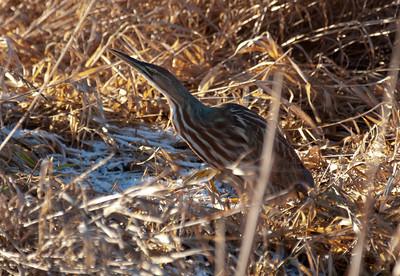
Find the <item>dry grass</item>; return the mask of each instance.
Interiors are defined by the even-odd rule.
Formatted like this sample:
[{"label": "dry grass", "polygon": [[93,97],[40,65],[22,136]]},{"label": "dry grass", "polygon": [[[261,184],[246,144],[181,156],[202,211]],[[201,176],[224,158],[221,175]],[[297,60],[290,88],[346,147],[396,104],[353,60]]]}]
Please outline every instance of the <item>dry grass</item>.
[{"label": "dry grass", "polygon": [[266,118],[271,97],[272,81],[275,72],[283,72],[280,124],[313,173],[317,183],[315,194],[308,198],[262,209],[247,270],[250,275],[323,275],[362,274],[399,275],[400,227],[399,146],[400,142],[398,63],[394,49],[399,10],[399,1],[282,1],[151,1],[5,1],[0,2],[0,215],[0,268],[10,274],[47,272],[125,274],[231,275],[237,268],[246,211],[243,206],[229,203],[229,189],[220,186],[220,195],[208,188],[207,180],[213,175],[169,129],[167,102],[141,78],[107,52],[109,47],[121,49],[144,60],[157,63],[171,69],[205,104],[214,105],[224,102],[237,102],[255,110]]}]

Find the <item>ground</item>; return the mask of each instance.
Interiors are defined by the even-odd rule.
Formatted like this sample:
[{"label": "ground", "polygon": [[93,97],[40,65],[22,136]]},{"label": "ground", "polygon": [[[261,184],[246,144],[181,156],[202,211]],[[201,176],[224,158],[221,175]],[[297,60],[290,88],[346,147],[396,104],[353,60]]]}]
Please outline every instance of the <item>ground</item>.
[{"label": "ground", "polygon": [[175,133],[168,118],[169,108],[166,100],[135,72],[108,52],[109,47],[119,49],[135,57],[168,68],[204,103],[212,106],[228,102],[240,103],[268,119],[274,76],[283,73],[279,125],[314,176],[316,188],[309,196],[277,204],[266,204],[262,206],[246,271],[247,275],[390,275],[399,275],[399,165],[399,84],[397,75],[400,57],[398,5],[396,1],[219,1],[21,1],[7,0],[0,3],[0,197],[0,268],[7,273],[135,274],[230,275],[241,265],[240,254],[251,195],[236,199],[235,190],[199,159]]}]

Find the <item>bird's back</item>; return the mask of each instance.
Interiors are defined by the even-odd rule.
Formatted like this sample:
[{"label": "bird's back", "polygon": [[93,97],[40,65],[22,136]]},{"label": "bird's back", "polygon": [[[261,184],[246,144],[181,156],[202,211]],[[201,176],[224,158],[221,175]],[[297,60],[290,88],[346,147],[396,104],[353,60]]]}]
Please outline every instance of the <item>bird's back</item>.
[{"label": "bird's back", "polygon": [[[259,115],[243,106],[229,103],[214,108],[200,109],[192,113],[191,120],[191,125],[197,128],[197,135],[195,138],[191,137],[186,137],[180,133],[196,153],[206,162],[218,169],[223,170],[229,170],[235,174],[249,175],[258,176],[258,172],[261,159],[265,131],[268,131],[268,123]],[[276,132],[273,148],[272,167],[270,178],[269,192],[274,193],[289,188],[294,185],[300,184],[304,184],[310,187],[314,186],[314,182],[311,174],[305,167],[290,143],[287,141],[278,128]]]}]

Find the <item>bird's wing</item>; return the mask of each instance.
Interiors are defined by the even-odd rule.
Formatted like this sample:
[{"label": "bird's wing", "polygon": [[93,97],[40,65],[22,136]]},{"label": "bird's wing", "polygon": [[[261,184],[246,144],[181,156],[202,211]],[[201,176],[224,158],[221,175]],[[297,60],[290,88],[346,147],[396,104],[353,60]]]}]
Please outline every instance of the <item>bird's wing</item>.
[{"label": "bird's wing", "polygon": [[208,139],[216,142],[214,148],[223,161],[218,168],[230,168],[239,165],[249,165],[258,166],[258,161],[262,148],[262,144],[265,130],[267,125],[264,119],[255,113],[240,105],[234,104],[224,104],[214,108],[210,108],[207,112],[198,116],[199,127],[203,129],[202,133],[207,133]]},{"label": "bird's wing", "polygon": [[[254,164],[259,165],[262,153],[265,131],[268,131],[269,127],[268,123],[261,116],[245,107],[237,104],[225,104],[220,107],[225,114],[224,118],[229,118],[229,122],[225,122],[233,128],[230,132],[243,132],[243,138],[247,137],[247,142],[249,146],[248,150],[248,154],[242,161],[254,162]],[[306,170],[294,149],[284,136],[278,125],[275,133],[274,146],[273,144],[274,164],[274,172],[280,172],[284,173],[288,172],[292,172],[296,173],[297,171],[301,173]]]},{"label": "bird's wing", "polygon": [[[237,129],[243,129],[249,141],[248,142],[254,150],[254,155],[261,155],[263,146],[265,131],[269,129],[269,126],[265,119],[254,112],[243,106],[236,104],[231,103],[222,105],[221,108],[227,113],[227,117],[230,118],[230,124]],[[296,153],[290,144],[283,135],[278,125],[275,134],[274,146],[273,148],[274,154],[278,155],[285,159],[290,160],[298,158]]]}]

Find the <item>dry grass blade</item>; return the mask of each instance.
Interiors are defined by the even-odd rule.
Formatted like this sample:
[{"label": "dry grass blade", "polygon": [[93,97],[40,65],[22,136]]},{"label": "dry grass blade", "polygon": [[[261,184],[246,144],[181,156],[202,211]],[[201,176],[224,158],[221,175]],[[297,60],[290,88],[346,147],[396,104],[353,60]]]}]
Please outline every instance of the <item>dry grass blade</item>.
[{"label": "dry grass blade", "polygon": [[[380,157],[385,141],[385,136],[393,110],[396,110],[395,93],[398,76],[398,68],[400,68],[400,21],[397,24],[397,29],[389,70],[389,82],[383,98],[382,107],[382,120],[379,125],[378,136],[375,142],[378,149],[377,153],[371,153],[376,156],[371,161],[369,170],[370,170],[368,188],[368,192],[365,203],[363,216],[364,216],[363,222],[361,226],[361,230],[358,235],[357,239],[357,243],[353,250],[348,275],[351,276],[356,276],[364,273],[362,264],[363,258],[363,252],[364,250],[369,227],[369,220],[372,206],[374,200],[372,196],[372,187],[374,183],[375,175],[381,162]],[[371,146],[372,150],[375,148]]]},{"label": "dry grass blade", "polygon": [[245,275],[250,255],[252,250],[254,238],[260,212],[262,206],[267,184],[270,176],[272,165],[272,161],[271,163],[274,142],[276,130],[278,126],[277,121],[279,112],[283,78],[282,74],[279,72],[274,76],[273,97],[271,105],[271,116],[269,128],[270,131],[266,132],[264,140],[261,168],[261,172],[252,196],[250,200],[251,203],[248,214],[246,218],[246,227],[244,233],[238,262],[238,266],[235,275],[240,276]]},{"label": "dry grass blade", "polygon": [[[398,30],[399,0],[265,1],[119,1],[23,0],[19,1],[0,1],[0,179],[0,270],[10,274],[55,274],[234,275],[357,275],[398,274],[400,267],[399,211],[400,203],[400,138]],[[272,116],[313,174],[317,187],[312,195],[302,200],[282,200],[280,193],[265,197],[261,206],[262,185],[248,206],[244,195],[238,201],[231,176],[217,173],[199,160],[169,125],[169,104],[137,74],[113,60],[109,48],[116,48],[164,67],[175,73],[188,89],[204,103],[213,106],[228,102],[243,104],[267,119]],[[273,77],[281,73],[283,78],[278,117]]]},{"label": "dry grass blade", "polygon": [[63,49],[57,61],[48,75],[45,75],[45,80],[42,86],[37,93],[29,107],[25,113],[17,123],[13,129],[3,141],[0,145],[0,151],[1,151],[14,134],[21,126],[28,117],[34,108],[36,108],[36,105],[40,98],[41,98],[42,94],[47,87],[58,68],[58,66],[63,58],[76,35],[81,28],[83,23],[91,8],[96,1],[92,0],[88,5],[86,9],[84,14],[80,18],[80,20],[77,25],[69,40]]}]

